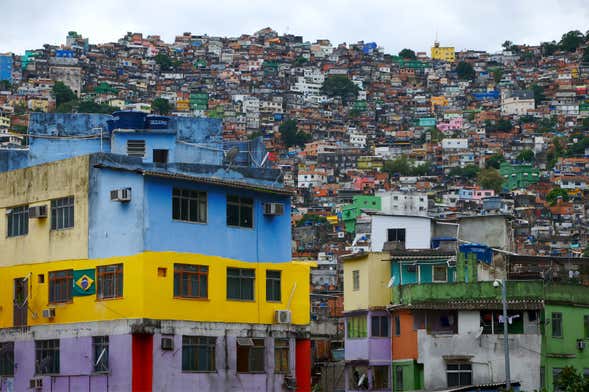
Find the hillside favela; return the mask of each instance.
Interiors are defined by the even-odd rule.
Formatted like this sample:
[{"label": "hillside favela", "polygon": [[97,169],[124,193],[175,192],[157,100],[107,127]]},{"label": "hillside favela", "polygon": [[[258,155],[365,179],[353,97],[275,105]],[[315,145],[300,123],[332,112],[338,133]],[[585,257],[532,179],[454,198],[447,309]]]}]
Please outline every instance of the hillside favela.
[{"label": "hillside favela", "polygon": [[53,391],[296,391],[305,392],[360,391],[589,392],[589,32],[564,28],[550,40],[520,43],[513,39],[493,43],[497,50],[461,49],[433,27],[423,52],[404,45],[394,52],[378,41],[336,42],[333,38],[310,39],[291,29],[280,33],[270,27],[231,36],[175,31],[170,39],[138,32],[120,33],[112,42],[100,42],[82,31],[64,31],[60,41],[8,53],[0,37],[0,392]]}]

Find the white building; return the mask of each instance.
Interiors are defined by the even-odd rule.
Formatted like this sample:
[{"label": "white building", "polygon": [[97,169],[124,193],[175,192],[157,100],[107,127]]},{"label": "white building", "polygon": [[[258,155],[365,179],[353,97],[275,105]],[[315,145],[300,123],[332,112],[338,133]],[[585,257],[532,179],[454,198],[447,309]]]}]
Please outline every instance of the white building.
[{"label": "white building", "polygon": [[442,149],[447,150],[461,150],[468,149],[468,139],[464,138],[447,138],[442,140]]},{"label": "white building", "polygon": [[381,197],[381,211],[388,214],[409,215],[427,215],[428,207],[428,198],[426,193],[414,193],[393,191],[391,192],[381,192],[374,195]]},{"label": "white building", "polygon": [[533,93],[529,91],[516,91],[512,92],[502,91],[501,100],[501,115],[525,115],[531,110],[535,110],[535,103]]},{"label": "white building", "polygon": [[382,252],[386,242],[394,243],[392,245],[403,249],[430,249],[431,239],[431,218],[424,216],[391,215],[378,212],[370,212],[371,219],[371,230],[370,234],[371,242],[371,246],[370,250],[374,252]]}]

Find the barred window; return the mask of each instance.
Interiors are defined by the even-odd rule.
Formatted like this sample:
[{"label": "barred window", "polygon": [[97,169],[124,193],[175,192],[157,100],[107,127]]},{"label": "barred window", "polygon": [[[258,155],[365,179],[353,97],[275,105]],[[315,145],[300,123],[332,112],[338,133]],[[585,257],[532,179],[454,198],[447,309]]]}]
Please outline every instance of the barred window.
[{"label": "barred window", "polygon": [[271,270],[266,270],[266,301],[281,301],[281,271]]},{"label": "barred window", "polygon": [[227,198],[227,225],[240,227],[251,228],[253,227],[253,199],[251,198],[228,195]]},{"label": "barred window", "polygon": [[8,226],[7,227],[7,236],[10,237],[24,235],[28,234],[28,224],[29,218],[28,209],[28,205],[14,207],[8,210],[7,217]]},{"label": "barred window", "polygon": [[95,372],[109,372],[109,336],[94,336],[92,341],[93,347],[94,359],[93,357],[94,369]]},{"label": "barred window", "polygon": [[275,373],[287,373],[289,370],[289,351],[290,345],[288,339],[275,339],[274,343],[275,361]]},{"label": "barred window", "polygon": [[4,342],[0,344],[0,376],[8,376],[10,377],[14,375],[14,342]]},{"label": "barred window", "polygon": [[74,196],[64,197],[65,198],[56,199],[51,201],[51,230],[56,230],[74,227]]},{"label": "barred window", "polygon": [[72,300],[73,274],[73,270],[69,269],[71,270],[66,270],[49,272],[49,303],[60,303],[71,302]]},{"label": "barred window", "polygon": [[35,340],[35,351],[36,357],[35,356],[36,374],[59,374],[60,370],[60,354],[59,339],[54,339],[50,340]]},{"label": "barred window", "polygon": [[118,298],[123,296],[123,263],[111,265],[101,266],[97,267],[97,298],[101,299]]},{"label": "barred window", "polygon": [[174,264],[174,296],[184,298],[208,298],[208,266],[180,264]]},{"label": "barred window", "polygon": [[254,300],[255,270],[251,269],[227,268],[227,299],[246,300]]},{"label": "barred window", "polygon": [[216,337],[188,336],[182,336],[182,370],[185,371],[208,372],[212,372],[216,370],[215,361],[216,341]]},{"label": "barred window", "polygon": [[447,387],[462,386],[467,386],[472,384],[472,365],[469,363],[447,363]]},{"label": "barred window", "polygon": [[207,194],[208,193],[185,189],[173,188],[172,205],[172,219],[191,222],[207,223]]}]

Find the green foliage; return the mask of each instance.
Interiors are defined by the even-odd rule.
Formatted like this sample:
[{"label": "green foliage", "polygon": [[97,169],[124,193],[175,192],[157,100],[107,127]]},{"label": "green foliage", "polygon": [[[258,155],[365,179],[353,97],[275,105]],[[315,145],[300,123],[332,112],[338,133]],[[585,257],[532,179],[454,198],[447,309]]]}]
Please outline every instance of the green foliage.
[{"label": "green foliage", "polygon": [[536,84],[534,84],[533,86],[532,84],[532,89],[536,106],[540,105],[546,98],[545,97],[544,93],[544,89],[543,87]]},{"label": "green foliage", "polygon": [[543,56],[550,56],[554,54],[559,48],[558,43],[557,45],[556,41],[552,41],[550,42],[542,42],[541,45],[541,51]]},{"label": "green foliage", "polygon": [[414,51],[410,49],[406,48],[399,52],[399,56],[404,59],[413,60],[417,59],[416,58],[416,55]]},{"label": "green foliage", "polygon": [[155,98],[152,102],[151,107],[154,112],[161,115],[168,115],[172,109],[170,104],[168,100],[163,98]]},{"label": "green foliage", "polygon": [[295,60],[295,64],[296,66],[300,66],[308,62],[308,61],[305,57],[301,56],[298,56]]},{"label": "green foliage", "polygon": [[286,147],[297,146],[303,147],[305,143],[309,142],[311,140],[311,136],[303,132],[297,130],[297,125],[296,120],[292,119],[288,119],[281,124],[279,128],[282,140]]},{"label": "green foliage", "polygon": [[506,132],[511,130],[512,128],[512,124],[510,120],[506,119],[501,119],[495,122],[494,122],[487,120],[485,122],[485,127],[488,132],[493,132],[497,131]]},{"label": "green foliage", "polygon": [[476,178],[480,170],[478,166],[474,165],[468,165],[463,168],[459,167],[455,167],[451,168],[448,174],[449,177],[457,177],[465,179],[472,179]]},{"label": "green foliage", "polygon": [[493,78],[496,84],[500,82],[502,78],[504,73],[502,69],[497,69],[491,74],[493,74]]},{"label": "green foliage", "polygon": [[502,46],[504,49],[505,50],[511,50],[512,46],[513,46],[513,42],[508,40],[506,40],[502,45]]},{"label": "green foliage", "polygon": [[297,227],[298,227],[310,225],[316,226],[314,225],[329,225],[329,222],[324,216],[312,214],[304,214],[301,220],[297,222]]},{"label": "green foliage", "polygon": [[567,191],[561,188],[554,188],[547,194],[546,199],[551,205],[555,205],[559,197],[562,197],[563,201],[567,201],[569,200],[569,196]]},{"label": "green foliage", "polygon": [[583,53],[582,62],[589,63],[589,46],[585,48]]},{"label": "green foliage", "polygon": [[329,97],[333,97],[337,96],[341,98],[344,104],[351,101],[355,100],[357,98],[359,89],[347,76],[343,75],[333,75],[326,78],[321,88],[321,92]]},{"label": "green foliage", "polygon": [[10,90],[12,86],[8,80],[0,80],[0,91],[6,91]]},{"label": "green foliage", "polygon": [[559,47],[564,51],[573,52],[583,43],[585,38],[583,34],[579,30],[574,30],[564,34],[563,35],[559,43]]},{"label": "green foliage", "polygon": [[480,187],[484,189],[491,189],[498,193],[502,190],[502,186],[504,179],[500,174],[498,170],[490,168],[491,169],[481,169],[477,176],[477,181]]},{"label": "green foliage", "polygon": [[495,153],[497,154],[494,154],[486,160],[485,164],[486,168],[490,168],[499,169],[501,164],[501,163],[506,161],[505,157],[501,154]]},{"label": "green foliage", "polygon": [[584,156],[585,149],[589,147],[589,137],[582,137],[580,140],[570,146],[567,151],[567,156]]},{"label": "green foliage", "polygon": [[16,104],[14,107],[14,114],[18,115],[22,115],[22,114],[26,113],[26,109],[27,109],[25,105],[23,104]]},{"label": "green foliage", "polygon": [[56,106],[55,112],[58,113],[72,113],[76,111],[78,105],[78,101],[68,101]]},{"label": "green foliage", "polygon": [[56,100],[56,104],[58,107],[63,104],[69,102],[76,100],[76,96],[72,90],[62,82],[56,81],[53,87],[53,93]]},{"label": "green foliage", "polygon": [[527,162],[529,163],[534,162],[535,158],[535,154],[533,150],[529,149],[524,149],[526,150],[522,150],[517,156],[516,159],[521,162]]},{"label": "green foliage", "polygon": [[79,113],[92,113],[111,114],[119,109],[106,104],[99,104],[93,101],[83,101],[78,104],[77,111]]},{"label": "green foliage", "polygon": [[383,170],[391,175],[410,176],[422,176],[431,174],[432,170],[431,163],[428,162],[424,164],[418,164],[413,160],[407,158],[407,156],[403,155],[393,160],[389,160],[384,162]]},{"label": "green foliage", "polygon": [[561,372],[554,381],[554,385],[555,389],[564,392],[589,392],[589,379],[586,379],[581,372],[577,372],[576,368],[568,366],[563,368]]},{"label": "green foliage", "polygon": [[459,78],[463,80],[473,80],[475,77],[475,73],[474,69],[471,64],[462,61],[457,64],[456,71]]},{"label": "green foliage", "polygon": [[163,53],[158,53],[154,58],[155,62],[160,66],[160,70],[163,71],[167,71],[171,69],[173,64],[172,60],[171,59],[167,54]]}]

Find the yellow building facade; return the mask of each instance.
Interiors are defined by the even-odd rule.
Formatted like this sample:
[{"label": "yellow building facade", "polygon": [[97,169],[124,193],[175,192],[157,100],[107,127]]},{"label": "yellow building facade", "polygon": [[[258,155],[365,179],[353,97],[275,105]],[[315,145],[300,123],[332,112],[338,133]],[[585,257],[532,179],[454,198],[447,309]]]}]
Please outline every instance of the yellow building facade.
[{"label": "yellow building facade", "polygon": [[449,62],[455,62],[455,47],[441,47],[437,41],[431,49],[431,56],[432,60],[437,60]]}]

